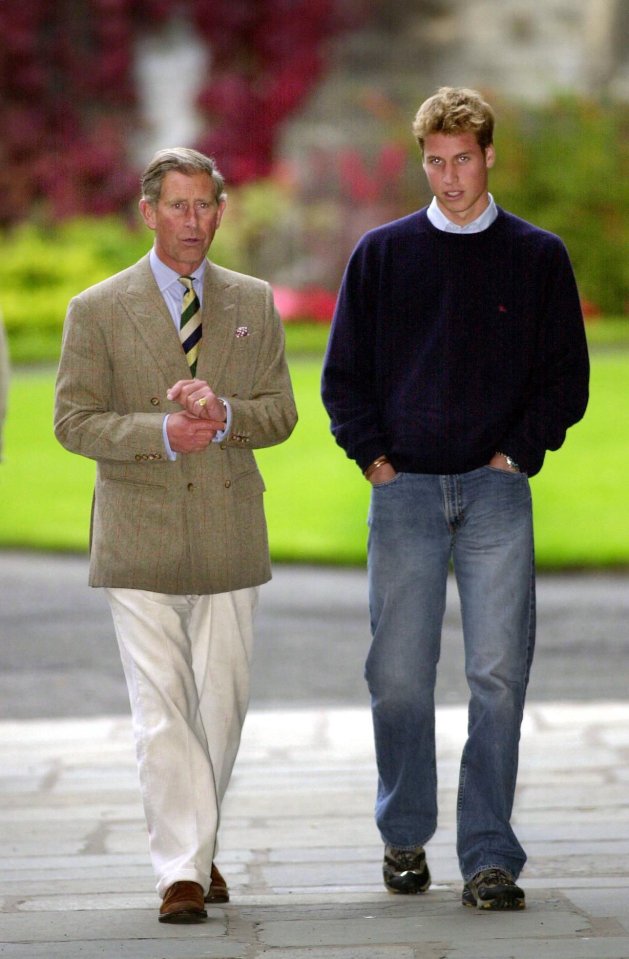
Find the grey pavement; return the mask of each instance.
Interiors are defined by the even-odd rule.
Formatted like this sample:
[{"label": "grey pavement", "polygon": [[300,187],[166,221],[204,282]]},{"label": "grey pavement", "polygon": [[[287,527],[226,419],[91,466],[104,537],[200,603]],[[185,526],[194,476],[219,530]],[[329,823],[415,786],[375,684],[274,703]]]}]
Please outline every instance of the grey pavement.
[{"label": "grey pavement", "polygon": [[[127,696],[109,612],[101,590],[88,589],[86,557],[0,551],[0,719],[94,716],[128,713]],[[261,589],[254,655],[252,701],[254,708],[366,706],[368,702],[362,667],[369,643],[366,572],[362,569],[275,566],[273,580]],[[547,702],[572,701],[624,700],[629,682],[627,639],[629,616],[629,574],[577,574],[539,577],[538,641],[528,700]],[[466,703],[467,693],[463,671],[460,619],[456,587],[449,583],[437,693],[440,706]]]},{"label": "grey pavement", "polygon": [[228,906],[210,908],[208,922],[194,927],[160,925],[138,793],[129,721],[120,717],[0,722],[0,956],[27,959],[69,959],[98,957],[152,959],[453,959],[626,959],[629,955],[629,704],[535,704],[528,709],[523,732],[521,772],[514,822],[530,856],[522,880],[529,902],[524,913],[486,914],[462,908],[454,842],[457,764],[465,728],[463,707],[441,707],[438,712],[441,827],[427,849],[435,884],[424,897],[390,897],[380,884],[381,847],[372,820],[374,771],[369,714],[364,708],[253,710],[246,721],[244,739],[224,811],[219,863],[231,886],[232,900]]},{"label": "grey pavement", "polygon": [[[231,887],[231,903],[209,909],[209,921],[195,927],[159,925],[128,718],[121,706],[98,716],[72,706],[67,715],[47,716],[45,697],[29,717],[5,715],[0,724],[0,956],[27,959],[119,959],[516,959],[629,959],[629,709],[626,665],[615,655],[627,627],[627,580],[623,577],[562,577],[540,583],[541,631],[537,672],[556,676],[557,696],[550,696],[548,676],[541,676],[535,696],[533,684],[523,727],[520,775],[513,823],[530,856],[521,880],[527,892],[527,909],[522,913],[488,914],[462,908],[455,850],[456,779],[466,722],[463,700],[448,702],[458,689],[444,685],[437,714],[440,827],[427,849],[435,884],[424,897],[388,896],[380,882],[381,845],[372,818],[375,779],[370,717],[364,697],[341,706],[336,681],[337,663],[342,679],[364,638],[364,571],[278,570],[262,601],[268,607],[259,627],[265,636],[288,630],[294,639],[280,648],[270,638],[257,668],[268,666],[267,657],[282,650],[286,658],[273,666],[271,681],[261,681],[245,726],[243,743],[225,805],[218,861]],[[57,579],[57,599],[46,617],[29,587],[22,553],[7,557],[27,593],[21,620],[30,606],[36,620],[25,646],[40,649],[51,678],[62,687],[62,666],[80,653],[67,635],[68,629],[86,636],[95,628],[87,607],[75,611],[72,625],[56,628],[58,609],[69,603],[72,558]],[[16,606],[0,588],[2,644],[12,648]],[[325,662],[315,662],[305,647],[323,631]],[[55,663],[44,646],[52,634],[67,638]],[[11,682],[19,673],[9,656],[3,666]],[[86,676],[76,671],[65,679],[66,689]],[[86,674],[95,669],[88,656],[80,661]],[[334,694],[316,702],[331,682]],[[37,680],[36,662],[31,662],[27,674]],[[294,685],[303,689],[299,701],[291,695]],[[589,683],[575,673],[590,670]],[[570,681],[558,675],[561,661]],[[99,595],[85,590],[90,605]],[[445,631],[458,632],[453,618]],[[101,641],[111,643],[107,626]],[[301,667],[292,662],[301,649]],[[8,572],[3,558],[0,579]]]}]

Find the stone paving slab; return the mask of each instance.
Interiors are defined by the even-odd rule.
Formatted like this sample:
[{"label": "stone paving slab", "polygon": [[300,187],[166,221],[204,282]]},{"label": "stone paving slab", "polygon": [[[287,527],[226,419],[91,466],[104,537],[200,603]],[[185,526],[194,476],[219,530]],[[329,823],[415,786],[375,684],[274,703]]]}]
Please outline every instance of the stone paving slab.
[{"label": "stone paving slab", "polygon": [[28,959],[394,959],[629,959],[629,807],[627,796],[629,757],[629,705],[621,703],[532,705],[523,726],[521,772],[514,821],[530,857],[522,880],[527,892],[527,911],[515,914],[487,914],[462,908],[455,850],[456,777],[466,723],[465,710],[455,706],[437,711],[441,823],[428,851],[435,883],[426,897],[387,896],[380,880],[381,845],[372,818],[375,784],[371,720],[365,709],[250,712],[224,814],[219,862],[231,885],[232,903],[211,910],[208,923],[186,927],[160,925],[139,796],[129,721],[125,717],[0,723],[0,958]]},{"label": "stone paving slab", "polygon": [[[492,927],[484,928],[477,925],[482,918],[477,916],[457,918],[451,914],[459,905],[451,898],[447,912],[440,916],[415,915],[392,919],[381,917],[376,909],[370,918],[336,920],[327,918],[280,922],[266,922],[259,927],[258,934],[262,944],[274,948],[293,948],[308,947],[316,944],[321,947],[351,946],[432,943],[474,942],[478,951],[487,938],[491,942],[498,940],[509,944],[509,949],[517,939],[534,939],[542,925],[550,938],[575,938],[579,932],[581,924],[578,917],[568,912],[552,915],[545,912],[542,919],[532,920],[521,922],[513,916],[491,916]],[[478,954],[484,956],[485,950]]]},{"label": "stone paving slab", "polygon": [[166,944],[162,938],[117,940],[110,938],[85,942],[35,943],[0,945],[0,955],[5,959],[248,959],[248,944],[228,939],[218,942],[200,942],[192,938],[170,940]]}]

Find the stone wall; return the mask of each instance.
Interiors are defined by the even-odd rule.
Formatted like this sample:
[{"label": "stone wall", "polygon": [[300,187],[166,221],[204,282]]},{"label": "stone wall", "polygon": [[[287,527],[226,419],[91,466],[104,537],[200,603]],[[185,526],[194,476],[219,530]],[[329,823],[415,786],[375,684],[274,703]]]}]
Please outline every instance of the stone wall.
[{"label": "stone wall", "polygon": [[518,100],[538,102],[564,91],[629,99],[629,0],[427,0],[376,0],[366,26],[334,42],[331,68],[304,110],[285,129],[280,149],[291,156],[316,143],[369,142],[371,120],[360,106],[367,92],[377,91],[411,111],[439,85],[468,85]]}]

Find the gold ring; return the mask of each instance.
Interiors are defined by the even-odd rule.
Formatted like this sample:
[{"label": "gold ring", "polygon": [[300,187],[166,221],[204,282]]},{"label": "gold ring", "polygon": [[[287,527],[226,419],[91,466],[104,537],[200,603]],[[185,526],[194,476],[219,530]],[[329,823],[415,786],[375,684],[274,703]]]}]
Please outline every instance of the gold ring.
[{"label": "gold ring", "polygon": [[206,397],[202,397],[196,401],[199,405],[199,406],[204,407],[207,403],[207,399]]}]

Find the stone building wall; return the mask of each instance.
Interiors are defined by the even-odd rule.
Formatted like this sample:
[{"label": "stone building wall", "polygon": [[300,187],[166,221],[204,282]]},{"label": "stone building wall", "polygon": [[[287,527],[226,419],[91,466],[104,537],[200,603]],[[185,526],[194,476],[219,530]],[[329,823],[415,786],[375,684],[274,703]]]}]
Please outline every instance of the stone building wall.
[{"label": "stone building wall", "polygon": [[564,91],[629,100],[629,0],[374,0],[372,14],[363,28],[335,41],[332,57],[333,65],[304,110],[285,129],[281,150],[292,153],[317,142],[369,141],[369,118],[362,115],[360,105],[367,91],[378,91],[409,110],[441,85],[473,86],[517,100],[538,102]]}]

